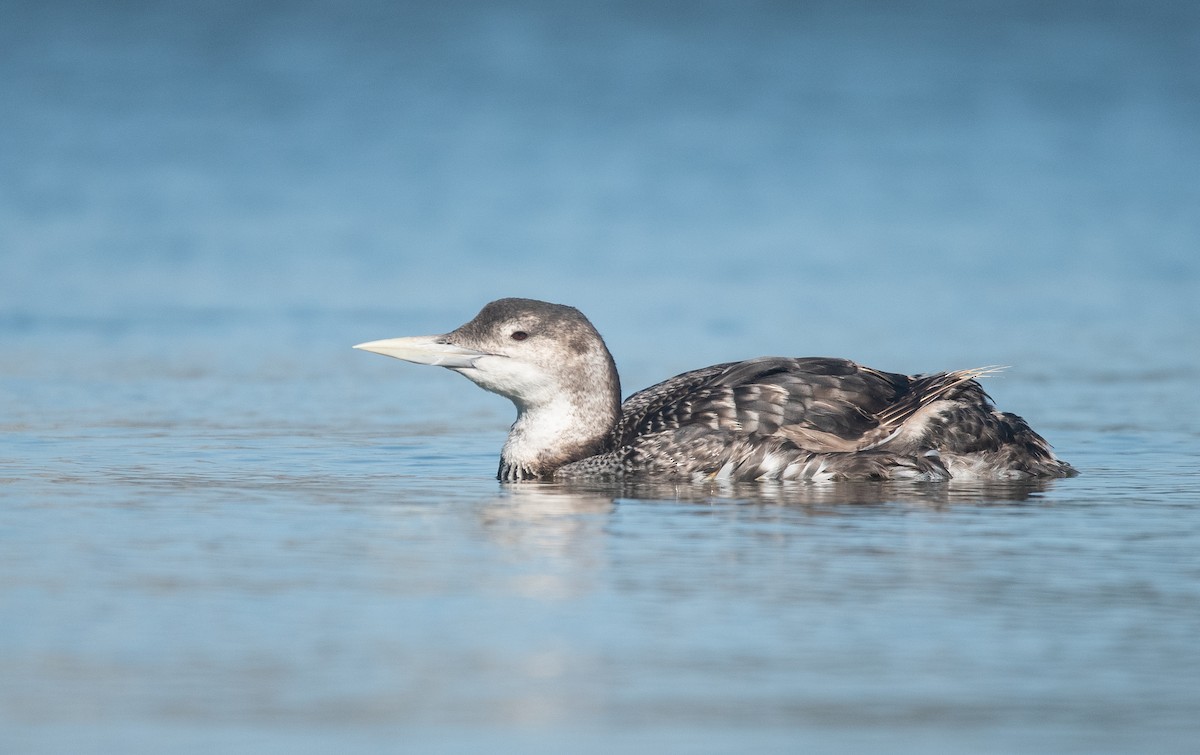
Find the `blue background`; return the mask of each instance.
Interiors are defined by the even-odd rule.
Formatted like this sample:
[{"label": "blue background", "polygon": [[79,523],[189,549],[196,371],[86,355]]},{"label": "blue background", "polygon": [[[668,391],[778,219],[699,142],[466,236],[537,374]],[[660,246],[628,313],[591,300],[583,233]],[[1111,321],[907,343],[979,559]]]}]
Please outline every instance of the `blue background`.
[{"label": "blue background", "polygon": [[[584,737],[592,748],[783,749],[1050,750],[1186,749],[1200,719],[1200,594],[1197,589],[1200,323],[1200,9],[1191,2],[339,2],[5,3],[0,15],[0,732],[12,752],[356,749],[555,751]],[[906,373],[1011,364],[986,385],[1004,409],[1025,415],[1084,475],[1005,503],[1013,492],[873,491],[849,508],[805,490],[714,499],[686,490],[633,495],[505,491],[491,479],[512,407],[452,376],[352,352],[353,342],[450,330],[498,296],[536,297],[579,306],[608,339],[627,393],[688,368],[764,354],[841,356]]]}]

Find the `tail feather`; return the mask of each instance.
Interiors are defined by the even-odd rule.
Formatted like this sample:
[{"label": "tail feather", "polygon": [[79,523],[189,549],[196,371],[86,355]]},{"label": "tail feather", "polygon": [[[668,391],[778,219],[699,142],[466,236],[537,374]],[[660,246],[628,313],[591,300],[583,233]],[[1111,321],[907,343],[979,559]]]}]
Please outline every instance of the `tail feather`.
[{"label": "tail feather", "polygon": [[915,378],[907,395],[877,416],[881,426],[891,428],[897,427],[921,409],[930,404],[947,396],[951,391],[965,383],[1002,371],[1006,367],[993,365],[984,367],[932,374]]}]

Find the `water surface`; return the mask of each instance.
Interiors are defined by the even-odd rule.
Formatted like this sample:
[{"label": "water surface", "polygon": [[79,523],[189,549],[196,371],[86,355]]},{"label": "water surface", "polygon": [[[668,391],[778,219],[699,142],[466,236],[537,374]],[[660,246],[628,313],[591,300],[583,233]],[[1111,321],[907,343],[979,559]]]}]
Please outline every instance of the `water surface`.
[{"label": "water surface", "polygon": [[[0,29],[0,256],[0,748],[7,752],[595,752],[632,751],[1191,752],[1200,736],[1200,408],[1200,257],[1200,79],[1193,61],[1200,20],[1192,3],[943,4],[768,4],[302,3],[259,9],[236,3],[100,5],[15,2]],[[1025,415],[1083,475],[1043,484],[502,486],[492,478],[512,407],[455,376],[350,350],[366,339],[447,331],[508,294],[577,304],[609,340],[627,393],[686,369],[761,354],[834,355],[901,372],[1012,365],[986,385],[1001,407]]]}]

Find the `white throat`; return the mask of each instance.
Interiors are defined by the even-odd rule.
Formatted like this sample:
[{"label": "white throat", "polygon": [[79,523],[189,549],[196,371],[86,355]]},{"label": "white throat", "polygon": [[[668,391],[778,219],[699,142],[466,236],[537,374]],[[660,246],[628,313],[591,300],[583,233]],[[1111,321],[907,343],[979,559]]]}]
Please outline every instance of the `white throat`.
[{"label": "white throat", "polygon": [[561,396],[552,401],[532,407],[519,408],[519,414],[511,429],[502,451],[502,457],[508,462],[529,469],[538,469],[559,455],[563,449],[591,441],[577,407],[565,396]]}]

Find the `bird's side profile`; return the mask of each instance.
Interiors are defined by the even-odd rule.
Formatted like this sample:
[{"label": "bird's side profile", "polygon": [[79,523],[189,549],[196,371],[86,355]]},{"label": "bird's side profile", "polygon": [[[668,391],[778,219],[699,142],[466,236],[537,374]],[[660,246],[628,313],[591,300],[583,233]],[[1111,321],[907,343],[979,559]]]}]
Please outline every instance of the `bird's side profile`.
[{"label": "bird's side profile", "polygon": [[502,449],[498,475],[500,480],[650,478],[756,480],[1020,479],[1073,476],[1077,471],[1054,455],[1048,443],[1017,415],[998,411],[977,381],[989,368],[911,376],[871,369],[845,359],[768,357],[715,365],[684,373],[636,393],[622,403],[617,368],[602,338],[583,314],[573,307],[526,299],[506,298],[487,304],[473,320],[446,334],[388,339],[360,344],[354,347],[420,364],[443,366],[513,401],[519,414]]}]

